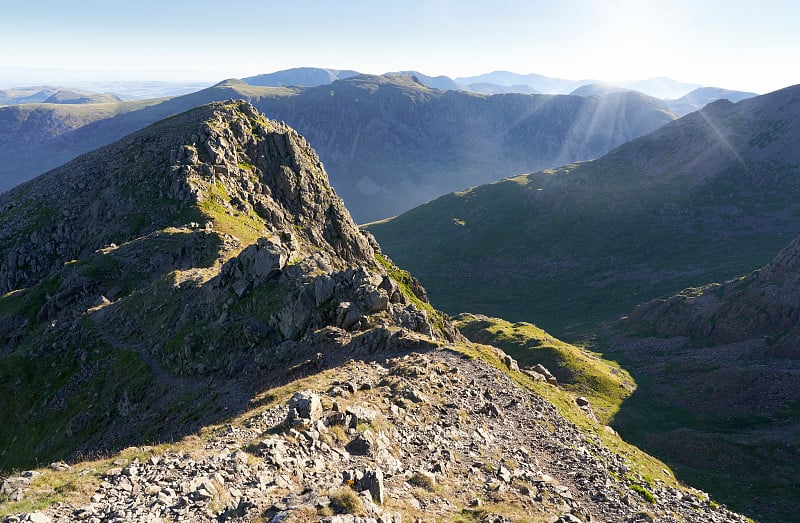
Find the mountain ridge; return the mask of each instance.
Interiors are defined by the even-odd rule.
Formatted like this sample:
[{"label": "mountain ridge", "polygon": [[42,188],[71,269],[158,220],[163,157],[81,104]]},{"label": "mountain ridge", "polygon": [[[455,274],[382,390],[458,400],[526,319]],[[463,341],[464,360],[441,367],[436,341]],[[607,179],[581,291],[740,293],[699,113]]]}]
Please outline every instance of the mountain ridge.
[{"label": "mountain ridge", "polygon": [[[52,407],[48,424],[54,432],[25,444],[3,459],[17,465],[38,456],[110,448],[152,435],[168,438],[221,415],[226,407],[243,409],[249,376],[261,374],[260,387],[285,378],[285,368],[311,357],[312,369],[326,361],[312,359],[324,345],[329,358],[358,353],[352,339],[369,340],[388,349],[425,342],[422,336],[452,338],[455,331],[430,306],[410,275],[401,278],[405,291],[386,272],[396,270],[389,260],[379,263],[369,238],[357,230],[342,202],[328,184],[318,157],[298,134],[284,124],[266,120],[245,101],[201,107],[163,121],[84,156],[0,196],[3,231],[0,240],[3,321],[0,330],[3,373],[36,368],[40,361],[75,360],[41,376],[27,374],[28,386],[38,387],[26,402],[3,403],[4,415],[25,420],[24,426],[37,433],[37,403],[47,394],[59,394],[64,402]],[[208,411],[190,401],[203,387],[188,381],[170,391],[171,376],[204,376],[228,392],[210,394]],[[75,386],[88,381],[107,393],[102,401],[91,402],[92,385]],[[334,329],[329,340],[312,334],[328,323]],[[7,449],[15,430],[9,426],[0,433]],[[111,378],[125,368],[131,374],[124,378]],[[117,408],[124,408],[126,416],[109,416]],[[351,347],[343,352],[330,352],[330,346]],[[184,413],[175,412],[173,405],[183,405]]]},{"label": "mountain ridge", "polygon": [[[86,106],[78,116],[76,106],[64,106],[54,109],[26,106],[0,109],[0,151],[16,161],[0,165],[0,188],[8,188],[15,181],[58,164],[152,122],[208,101],[232,98],[246,99],[271,117],[288,122],[308,137],[325,158],[333,182],[360,222],[393,215],[440,194],[507,175],[594,156],[674,118],[661,102],[634,94],[597,100],[579,98],[507,94],[494,97],[461,92],[432,90],[406,77],[359,76],[313,88],[259,87],[228,80],[195,94],[159,101]],[[19,142],[20,129],[32,128],[29,139]],[[430,172],[441,173],[431,179]]]}]

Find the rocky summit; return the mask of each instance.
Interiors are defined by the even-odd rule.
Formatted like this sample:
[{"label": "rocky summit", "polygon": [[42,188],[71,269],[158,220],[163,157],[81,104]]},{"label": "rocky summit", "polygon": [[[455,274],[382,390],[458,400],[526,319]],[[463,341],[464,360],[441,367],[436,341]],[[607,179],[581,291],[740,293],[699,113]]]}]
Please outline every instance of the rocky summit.
[{"label": "rocky summit", "polygon": [[432,308],[420,283],[386,257],[370,234],[358,230],[328,181],[320,160],[305,140],[285,124],[267,120],[245,101],[206,105],[163,121],[77,159],[0,196],[0,419],[14,422],[0,424],[0,516],[3,522],[310,521],[399,523],[403,521],[541,521],[567,523],[604,521],[741,522],[746,520],[677,481],[665,465],[626,443],[594,416],[590,401],[561,388],[542,364],[526,368],[497,348],[467,342],[445,315]]},{"label": "rocky summit", "polygon": [[[0,200],[0,288],[3,292],[0,331],[3,419],[18,419],[18,424],[1,429],[4,467],[29,466],[39,459],[117,447],[146,440],[176,437],[243,405],[252,389],[267,387],[297,373],[334,364],[360,350],[392,350],[456,336],[453,328],[429,306],[419,284],[377,254],[369,236],[361,233],[328,183],[321,162],[305,140],[285,125],[266,120],[245,102],[208,105],[162,122],[80,158],[6,194]],[[37,438],[16,439],[24,433],[40,434]]]}]

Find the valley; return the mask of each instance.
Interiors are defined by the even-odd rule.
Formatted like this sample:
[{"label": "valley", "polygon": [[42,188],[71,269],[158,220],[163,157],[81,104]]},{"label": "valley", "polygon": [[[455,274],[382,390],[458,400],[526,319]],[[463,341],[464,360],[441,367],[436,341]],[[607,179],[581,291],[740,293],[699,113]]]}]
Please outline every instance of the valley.
[{"label": "valley", "polygon": [[734,278],[762,266],[800,231],[798,208],[798,159],[797,128],[800,124],[798,87],[793,87],[735,104],[720,101],[620,147],[599,159],[516,177],[450,194],[392,219],[366,225],[393,258],[420,277],[437,303],[448,312],[474,311],[515,321],[536,318],[539,325],[555,334],[578,336],[631,310],[637,304],[686,287]]}]

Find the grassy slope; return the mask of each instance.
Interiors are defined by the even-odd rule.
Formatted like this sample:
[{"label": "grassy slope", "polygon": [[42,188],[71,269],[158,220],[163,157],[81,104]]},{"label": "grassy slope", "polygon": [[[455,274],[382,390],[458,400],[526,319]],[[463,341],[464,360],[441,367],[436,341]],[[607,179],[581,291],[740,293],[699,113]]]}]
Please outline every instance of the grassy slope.
[{"label": "grassy slope", "polygon": [[456,325],[463,334],[473,342],[495,346],[500,348],[519,362],[520,366],[544,365],[558,380],[560,385],[570,392],[587,397],[590,401],[594,412],[603,423],[609,423],[625,400],[635,390],[635,384],[629,374],[614,363],[604,359],[598,355],[558,340],[532,324],[523,322],[513,323],[501,319],[463,314],[456,318]]},{"label": "grassy slope", "polygon": [[[770,224],[773,234],[764,234],[760,228],[739,226],[751,214],[769,215],[784,207],[792,207],[800,194],[790,188],[770,198],[751,198],[751,209],[739,209],[736,217],[720,214],[717,207],[735,189],[719,185],[690,188],[684,179],[663,183],[647,176],[624,162],[578,163],[551,171],[517,177],[448,195],[392,219],[366,225],[390,256],[417,276],[426,287],[433,302],[450,314],[468,310],[516,321],[532,319],[555,335],[592,330],[597,324],[631,310],[636,304],[686,287],[727,279],[762,265],[793,236],[783,217]],[[719,223],[705,224],[699,217],[707,213],[719,216]]]}]

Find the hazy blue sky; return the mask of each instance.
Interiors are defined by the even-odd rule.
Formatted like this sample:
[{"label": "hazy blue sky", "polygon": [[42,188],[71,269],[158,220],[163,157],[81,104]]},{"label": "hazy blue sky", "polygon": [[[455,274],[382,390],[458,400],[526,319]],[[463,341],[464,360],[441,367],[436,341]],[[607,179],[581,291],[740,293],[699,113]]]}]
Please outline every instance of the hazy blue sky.
[{"label": "hazy blue sky", "polygon": [[465,76],[501,69],[573,79],[628,80],[666,75],[682,81],[764,92],[800,82],[800,3],[795,0],[550,0],[457,0],[358,1],[354,0],[212,0],[103,0],[0,0],[0,84],[37,78],[37,74],[12,68],[59,68],[59,79],[147,79],[214,80],[246,76],[298,66],[345,68],[371,73],[415,69],[429,75]]}]

